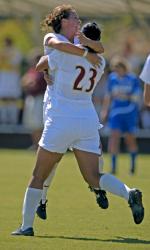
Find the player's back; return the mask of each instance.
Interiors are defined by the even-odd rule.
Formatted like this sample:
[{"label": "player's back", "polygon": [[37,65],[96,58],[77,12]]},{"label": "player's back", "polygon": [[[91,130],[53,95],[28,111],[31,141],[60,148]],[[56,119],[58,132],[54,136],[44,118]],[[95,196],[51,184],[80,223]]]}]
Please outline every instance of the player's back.
[{"label": "player's back", "polygon": [[[59,114],[61,109],[63,113],[67,112],[72,113],[73,116],[85,116],[89,112],[93,112],[93,106],[91,98],[94,89],[97,83],[100,79],[102,74],[103,74],[105,63],[104,59],[101,56],[101,68],[94,68],[85,58],[64,53],[57,51],[53,51],[49,57],[49,66],[51,70],[55,72],[55,80],[53,86],[53,90],[52,99],[55,104],[55,108],[57,102],[57,108],[59,105]],[[95,115],[95,109],[94,112]]]},{"label": "player's back", "polygon": [[68,99],[77,101],[82,100],[80,101],[87,100],[87,101],[91,100],[91,96],[97,83],[100,79],[104,71],[105,62],[103,57],[101,57],[101,66],[100,68],[96,68],[91,64],[83,57],[81,57],[64,53],[58,52],[59,51],[55,51],[50,55],[49,60],[49,65],[51,69],[55,71],[55,80],[54,89],[55,95],[59,95],[58,96],[63,98],[63,97]]}]

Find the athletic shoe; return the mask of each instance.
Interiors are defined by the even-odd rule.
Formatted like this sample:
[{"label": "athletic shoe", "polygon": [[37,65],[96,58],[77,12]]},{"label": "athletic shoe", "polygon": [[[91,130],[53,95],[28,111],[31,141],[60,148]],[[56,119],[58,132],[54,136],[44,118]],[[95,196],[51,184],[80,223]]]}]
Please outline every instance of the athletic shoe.
[{"label": "athletic shoe", "polygon": [[97,204],[103,209],[107,209],[109,207],[109,203],[107,197],[106,196],[106,192],[103,190],[99,189],[95,189],[90,187],[90,190],[95,193],[96,197]]},{"label": "athletic shoe", "polygon": [[144,208],[142,202],[142,192],[137,189],[132,189],[129,193],[129,198],[128,203],[131,209],[134,221],[136,224],[140,224],[143,221],[144,217]]},{"label": "athletic shoe", "polygon": [[45,220],[47,219],[46,208],[47,199],[43,205],[42,201],[43,200],[41,200],[36,212],[39,218],[40,218],[44,220]]},{"label": "athletic shoe", "polygon": [[30,227],[28,228],[24,230],[23,230],[20,228],[15,231],[14,231],[10,234],[16,236],[14,235],[22,236],[34,236],[34,232],[32,227]]}]

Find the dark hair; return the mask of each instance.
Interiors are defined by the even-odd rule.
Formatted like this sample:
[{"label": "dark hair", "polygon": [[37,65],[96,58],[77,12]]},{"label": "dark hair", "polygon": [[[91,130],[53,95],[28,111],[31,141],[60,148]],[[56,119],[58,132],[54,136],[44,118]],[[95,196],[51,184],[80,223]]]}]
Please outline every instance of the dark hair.
[{"label": "dark hair", "polygon": [[[101,31],[97,24],[94,22],[90,23],[90,22],[86,24],[82,27],[82,29],[81,30],[86,37],[92,40],[99,41],[100,41],[101,37]],[[95,52],[94,50],[88,47],[87,47],[90,53],[91,52]]]},{"label": "dark hair", "polygon": [[64,18],[68,18],[70,15],[70,13],[75,11],[75,9],[70,5],[64,5],[66,4],[58,6],[55,8],[54,8],[52,12],[48,14],[44,20],[43,20],[42,24],[42,28],[46,30],[48,30],[49,26],[50,28],[51,26],[56,33],[60,33],[61,27],[61,20]]},{"label": "dark hair", "polygon": [[83,32],[85,36],[93,40],[100,41],[101,37],[101,31],[97,24],[94,22],[90,23],[88,23],[83,26],[81,31]]}]

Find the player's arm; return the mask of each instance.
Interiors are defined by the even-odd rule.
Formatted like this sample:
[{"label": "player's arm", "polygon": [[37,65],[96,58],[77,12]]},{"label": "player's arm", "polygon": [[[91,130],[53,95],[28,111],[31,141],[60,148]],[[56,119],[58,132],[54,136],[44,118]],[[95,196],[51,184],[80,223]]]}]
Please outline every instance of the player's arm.
[{"label": "player's arm", "polygon": [[150,84],[145,83],[144,86],[144,101],[145,105],[149,106],[150,108]]},{"label": "player's arm", "polygon": [[77,36],[80,42],[83,46],[87,46],[92,49],[96,52],[100,54],[103,53],[104,53],[104,48],[101,42],[99,41],[92,40],[86,37],[83,33],[79,31],[77,34]]},{"label": "player's arm", "polygon": [[41,72],[48,69],[48,56],[42,56],[39,61],[36,65],[36,70],[40,72]]},{"label": "player's arm", "polygon": [[136,103],[140,103],[140,102],[142,91],[140,84],[139,78],[137,77],[136,76],[134,80],[134,84],[133,93],[131,95],[129,100],[132,100],[130,101]]},{"label": "player's arm", "polygon": [[48,56],[42,56],[39,61],[36,65],[36,70],[39,72],[43,72],[45,81],[46,81],[47,85],[52,85],[52,83],[53,83],[51,78],[49,74],[48,67]]},{"label": "player's arm", "polygon": [[104,98],[104,99],[102,107],[101,118],[103,122],[106,122],[107,118],[110,105],[111,101],[111,96],[108,94],[106,94]]},{"label": "player's arm", "polygon": [[99,61],[100,63],[98,55],[94,53],[86,52],[86,49],[76,46],[68,42],[59,41],[58,39],[54,38],[48,38],[46,41],[45,45],[61,51],[67,53],[73,54],[78,56],[82,56],[86,57],[86,58],[89,62],[95,66],[99,66]]}]

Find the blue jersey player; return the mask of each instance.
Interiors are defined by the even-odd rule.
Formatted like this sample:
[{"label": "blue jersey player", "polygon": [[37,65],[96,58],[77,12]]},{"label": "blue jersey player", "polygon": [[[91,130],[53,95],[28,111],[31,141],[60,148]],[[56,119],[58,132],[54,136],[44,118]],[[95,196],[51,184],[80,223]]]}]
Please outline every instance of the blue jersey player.
[{"label": "blue jersey player", "polygon": [[112,173],[116,174],[116,165],[117,155],[119,150],[120,138],[122,134],[124,134],[127,147],[130,154],[131,159],[130,172],[132,175],[135,171],[135,165],[137,153],[137,145],[135,136],[135,132],[137,127],[138,119],[139,106],[139,102],[141,95],[141,91],[139,79],[133,73],[129,73],[128,69],[128,65],[126,61],[122,58],[118,59],[112,63],[112,67],[113,71],[108,78],[108,90],[104,101],[103,118],[105,118],[108,114],[108,124],[110,128],[109,146],[109,151],[111,154],[111,169]]}]

